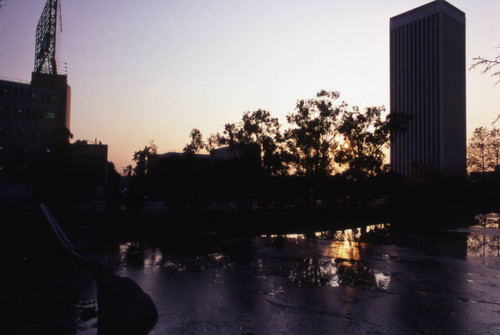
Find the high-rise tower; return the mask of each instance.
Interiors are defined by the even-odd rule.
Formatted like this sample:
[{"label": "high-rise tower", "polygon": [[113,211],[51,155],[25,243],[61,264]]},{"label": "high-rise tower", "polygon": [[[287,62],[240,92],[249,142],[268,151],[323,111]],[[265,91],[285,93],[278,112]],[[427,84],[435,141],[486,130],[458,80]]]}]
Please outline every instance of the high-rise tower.
[{"label": "high-rise tower", "polygon": [[56,90],[58,95],[58,112],[54,116],[57,126],[60,127],[70,128],[70,113],[71,91],[70,87],[67,83],[67,75],[59,73],[58,69],[59,63],[59,48],[62,29],[61,4],[59,0],[47,0],[42,12],[36,28],[36,34],[34,70],[32,74],[31,84],[35,87],[40,88],[46,88]]},{"label": "high-rise tower", "polygon": [[465,174],[466,168],[466,100],[465,73],[466,69],[465,58],[465,14],[445,0],[437,0],[396,16],[390,19],[390,113],[403,113],[410,117],[407,131],[394,131],[391,143],[391,166],[393,170],[406,176],[432,171],[448,174]]},{"label": "high-rise tower", "polygon": [[45,5],[41,15],[36,29],[35,60],[34,72],[52,74],[58,74],[57,69],[59,54],[59,48],[60,32],[62,31],[61,20],[61,10],[59,0],[48,0]]},{"label": "high-rise tower", "polygon": [[0,79],[0,175],[23,175],[26,171],[26,167],[33,161],[39,160],[46,154],[49,140],[56,130],[63,128],[70,128],[71,89],[67,82],[67,75],[58,73],[58,43],[61,31],[60,0],[47,0],[41,15],[36,29],[35,64],[30,84]]}]

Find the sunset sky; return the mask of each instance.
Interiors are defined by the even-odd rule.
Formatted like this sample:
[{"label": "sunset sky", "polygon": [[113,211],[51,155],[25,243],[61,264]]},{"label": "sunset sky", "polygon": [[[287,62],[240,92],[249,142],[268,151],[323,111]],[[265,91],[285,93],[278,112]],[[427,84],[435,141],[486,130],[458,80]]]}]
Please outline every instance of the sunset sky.
[{"label": "sunset sky", "polygon": [[[296,99],[309,98],[322,89],[340,91],[342,100],[361,107],[385,105],[389,110],[389,18],[430,1],[423,0],[300,0],[142,0],[62,0],[63,31],[60,60],[67,63],[68,80],[72,88],[71,131],[76,139],[98,140],[109,145],[109,158],[119,169],[131,163],[133,152],[154,140],[160,152],[180,151],[189,140],[191,128],[199,128],[205,137],[222,129],[225,123],[239,121],[243,112],[260,108],[268,110],[286,126],[285,116],[294,111]],[[34,61],[35,31],[45,0],[8,0],[0,12],[0,77],[29,82]],[[500,0],[456,0],[449,2],[466,13],[467,27],[467,66],[476,55],[492,58],[500,53]],[[500,84],[495,86],[495,79],[476,71],[467,71],[467,132],[469,137],[476,126],[489,126],[500,112]]]}]

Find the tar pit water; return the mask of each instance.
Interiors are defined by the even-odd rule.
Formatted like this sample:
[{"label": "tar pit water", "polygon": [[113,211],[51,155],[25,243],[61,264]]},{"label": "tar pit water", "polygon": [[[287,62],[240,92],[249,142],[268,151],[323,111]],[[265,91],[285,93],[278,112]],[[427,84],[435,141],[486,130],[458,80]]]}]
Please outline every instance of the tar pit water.
[{"label": "tar pit water", "polygon": [[[481,226],[447,232],[436,236],[394,231],[387,225],[379,225],[343,231],[261,236],[252,238],[225,238],[212,234],[190,238],[181,237],[154,243],[130,241],[108,246],[100,252],[116,270],[117,274],[135,280],[156,303],[159,315],[158,321],[151,334],[424,334],[500,333],[500,264],[497,226]],[[98,329],[91,327],[77,331],[80,334],[96,334]]]},{"label": "tar pit water", "polygon": [[[479,216],[475,226],[438,233],[400,231],[386,224],[346,230],[233,238],[212,233],[187,236],[157,236],[149,241],[127,241],[95,245],[89,250],[105,259],[112,267],[115,274],[132,279],[153,299],[158,311],[158,319],[150,334],[448,334],[500,334],[500,252],[498,215]],[[100,326],[95,281],[83,265],[76,266],[58,251],[26,253],[26,248],[19,248],[3,255],[4,270],[0,297],[2,334],[13,328],[20,334],[114,334]],[[119,334],[126,334],[128,329],[121,329]]]}]

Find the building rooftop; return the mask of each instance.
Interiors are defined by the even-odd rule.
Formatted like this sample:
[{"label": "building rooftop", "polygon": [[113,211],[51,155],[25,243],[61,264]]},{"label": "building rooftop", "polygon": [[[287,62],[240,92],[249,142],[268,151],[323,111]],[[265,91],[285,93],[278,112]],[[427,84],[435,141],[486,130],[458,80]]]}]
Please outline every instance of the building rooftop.
[{"label": "building rooftop", "polygon": [[440,12],[444,12],[459,21],[465,24],[465,13],[445,0],[436,0],[423,5],[400,14],[395,16],[390,19],[390,29],[395,28],[408,23],[431,15]]}]

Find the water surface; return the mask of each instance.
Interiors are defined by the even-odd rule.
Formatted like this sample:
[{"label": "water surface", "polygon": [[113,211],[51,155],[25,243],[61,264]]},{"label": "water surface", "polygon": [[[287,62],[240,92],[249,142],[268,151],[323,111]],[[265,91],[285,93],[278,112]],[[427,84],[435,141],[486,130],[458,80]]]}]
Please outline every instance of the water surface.
[{"label": "water surface", "polygon": [[[150,334],[314,334],[359,333],[373,334],[470,333],[500,333],[500,323],[497,316],[500,312],[500,264],[498,240],[498,227],[479,227],[445,233],[440,236],[424,236],[417,234],[391,232],[386,224],[344,231],[258,237],[241,239],[221,238],[217,234],[187,239],[169,239],[154,243],[125,242],[112,246],[101,254],[115,267],[118,274],[134,279],[156,302],[159,312],[158,323]],[[90,325],[79,332],[90,334],[96,330]]]}]

